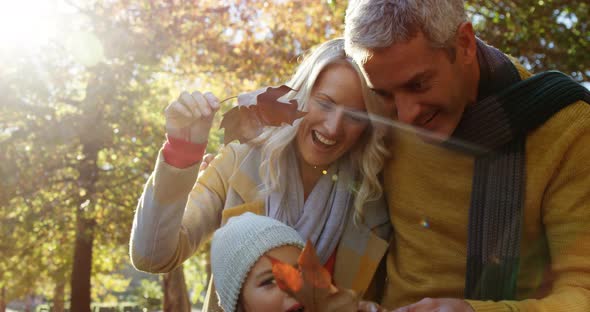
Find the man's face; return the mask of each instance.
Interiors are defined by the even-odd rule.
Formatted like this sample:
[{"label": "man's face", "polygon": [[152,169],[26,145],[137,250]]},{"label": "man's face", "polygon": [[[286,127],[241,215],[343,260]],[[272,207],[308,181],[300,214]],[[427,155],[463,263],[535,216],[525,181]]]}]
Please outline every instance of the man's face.
[{"label": "man's face", "polygon": [[476,49],[464,41],[459,43],[452,53],[447,50],[439,48],[433,48],[423,33],[419,32],[412,39],[406,42],[394,44],[389,47],[374,51],[373,56],[362,66],[368,80],[369,86],[382,96],[388,105],[393,105],[398,117],[401,122],[427,130],[441,139],[447,139],[456,128],[467,105],[475,100],[477,92],[477,82],[470,75],[473,63],[477,61],[475,51],[465,51],[466,47]]}]

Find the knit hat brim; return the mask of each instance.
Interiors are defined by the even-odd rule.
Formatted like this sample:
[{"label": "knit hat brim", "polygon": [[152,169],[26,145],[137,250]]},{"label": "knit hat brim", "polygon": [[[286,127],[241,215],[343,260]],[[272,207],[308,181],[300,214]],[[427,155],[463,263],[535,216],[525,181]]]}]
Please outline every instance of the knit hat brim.
[{"label": "knit hat brim", "polygon": [[225,312],[231,312],[235,311],[238,298],[246,278],[251,269],[261,256],[278,247],[291,245],[303,249],[304,243],[296,230],[276,220],[266,217],[247,213],[240,216],[231,218],[226,225],[215,232],[211,246],[211,264],[214,282],[221,306]]}]

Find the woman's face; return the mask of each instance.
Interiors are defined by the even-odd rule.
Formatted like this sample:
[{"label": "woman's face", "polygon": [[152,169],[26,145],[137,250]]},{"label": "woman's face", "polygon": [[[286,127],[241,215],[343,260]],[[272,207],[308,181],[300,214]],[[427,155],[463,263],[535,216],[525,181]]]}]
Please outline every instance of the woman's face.
[{"label": "woman's face", "polygon": [[368,125],[368,120],[362,117],[366,112],[362,91],[360,79],[354,69],[344,64],[332,64],[323,70],[317,79],[312,90],[308,106],[308,111],[301,123],[296,138],[297,147],[299,155],[306,164],[316,167],[327,167],[352,148]]},{"label": "woman's face", "polygon": [[[303,311],[303,307],[294,299],[290,297],[277,286],[272,271],[272,266],[270,260],[263,256],[255,263],[244,282],[241,294],[240,303],[243,311],[248,312],[258,311],[279,312],[290,312]],[[264,255],[269,255],[284,262],[292,265],[296,265],[301,249],[294,246],[283,246],[272,249]]]}]

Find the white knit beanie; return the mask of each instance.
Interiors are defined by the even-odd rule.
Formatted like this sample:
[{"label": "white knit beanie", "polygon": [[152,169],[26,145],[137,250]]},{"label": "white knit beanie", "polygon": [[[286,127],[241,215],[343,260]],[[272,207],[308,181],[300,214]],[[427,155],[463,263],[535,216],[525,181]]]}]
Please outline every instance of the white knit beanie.
[{"label": "white knit beanie", "polygon": [[274,248],[286,245],[291,245],[303,248],[304,243],[297,231],[281,222],[269,217],[256,215],[252,213],[246,213],[242,215],[230,218],[226,225],[215,231],[211,244],[211,266],[214,283],[218,295],[220,306],[227,312],[234,312],[242,286],[250,270],[260,257]]}]

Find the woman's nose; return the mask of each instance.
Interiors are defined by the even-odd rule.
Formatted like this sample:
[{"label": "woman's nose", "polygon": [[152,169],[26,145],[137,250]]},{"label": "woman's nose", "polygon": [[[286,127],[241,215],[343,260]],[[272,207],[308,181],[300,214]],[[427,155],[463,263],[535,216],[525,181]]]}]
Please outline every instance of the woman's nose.
[{"label": "woman's nose", "polygon": [[328,115],[325,122],[325,128],[329,135],[334,136],[338,134],[342,126],[343,118],[343,110],[338,108],[328,114]]}]

